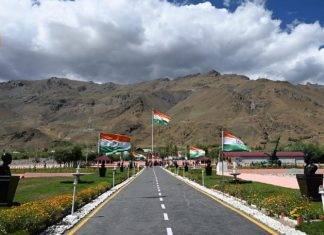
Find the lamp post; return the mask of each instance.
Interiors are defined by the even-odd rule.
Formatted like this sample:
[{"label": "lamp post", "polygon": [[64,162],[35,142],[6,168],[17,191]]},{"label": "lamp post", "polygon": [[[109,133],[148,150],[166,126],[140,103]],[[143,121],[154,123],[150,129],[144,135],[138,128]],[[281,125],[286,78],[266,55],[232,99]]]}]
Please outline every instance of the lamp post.
[{"label": "lamp post", "polygon": [[324,212],[324,174],[323,176],[323,182],[322,186],[319,187],[319,194],[321,194],[321,197],[323,210]]},{"label": "lamp post", "polygon": [[204,169],[202,167],[202,186],[205,186],[204,177]]},{"label": "lamp post", "polygon": [[76,169],[76,172],[71,174],[74,176],[73,188],[73,192],[72,205],[71,214],[73,214],[75,209],[75,205],[76,189],[77,185],[80,179],[80,176],[85,175],[91,174],[89,173],[81,173],[80,170],[80,163],[79,161]]},{"label": "lamp post", "polygon": [[114,167],[113,170],[113,188],[115,185],[115,177],[116,167]]}]

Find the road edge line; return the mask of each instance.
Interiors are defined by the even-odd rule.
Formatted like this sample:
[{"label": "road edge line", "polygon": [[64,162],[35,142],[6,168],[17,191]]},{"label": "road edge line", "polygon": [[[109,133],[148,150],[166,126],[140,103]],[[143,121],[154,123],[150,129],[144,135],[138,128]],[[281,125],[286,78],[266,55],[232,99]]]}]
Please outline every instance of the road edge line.
[{"label": "road edge line", "polygon": [[71,228],[66,231],[66,234],[68,235],[72,235],[74,234],[82,228],[88,221],[91,218],[103,208],[109,202],[113,199],[121,192],[130,184],[144,172],[145,168],[143,168],[139,173],[135,175],[135,177],[130,179],[129,182],[128,182],[109,196],[101,203],[88,214],[86,215]]},{"label": "road edge line", "polygon": [[[216,196],[201,189],[194,185],[193,184],[193,183],[197,184],[197,183],[187,178],[185,178],[179,175],[177,175],[167,169],[162,167],[163,171],[164,170],[172,176],[184,182],[184,183],[200,192],[229,209],[235,212],[243,217],[247,219],[251,222],[255,224],[267,232],[271,234],[281,234],[281,231],[279,231],[260,221],[255,217],[254,216],[249,214],[244,211],[234,207],[230,204],[217,197]],[[297,230],[294,229],[294,230],[300,234],[306,234],[301,231]],[[211,189],[204,187],[205,189],[210,190],[212,190]],[[282,223],[277,220],[275,220],[279,223]],[[204,186],[198,185],[202,188]],[[269,217],[270,218],[274,220],[273,218]],[[292,229],[294,228],[288,227]],[[287,225],[282,225],[285,226]],[[289,234],[291,233],[286,233]]]}]

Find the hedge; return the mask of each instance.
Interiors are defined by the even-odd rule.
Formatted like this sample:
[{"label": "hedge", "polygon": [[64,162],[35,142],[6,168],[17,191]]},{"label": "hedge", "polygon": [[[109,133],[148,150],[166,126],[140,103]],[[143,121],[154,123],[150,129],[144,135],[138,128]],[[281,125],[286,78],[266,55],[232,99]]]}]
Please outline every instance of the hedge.
[{"label": "hedge", "polygon": [[[32,234],[36,234],[42,231],[51,225],[59,221],[71,212],[72,195],[60,195],[38,201],[26,203],[12,208],[0,210],[0,233],[6,234],[10,233],[14,233],[19,231],[23,231]],[[90,187],[81,191],[77,194],[76,207],[78,208],[84,205],[104,192],[111,188],[110,184],[106,182],[102,182],[93,187]]]}]

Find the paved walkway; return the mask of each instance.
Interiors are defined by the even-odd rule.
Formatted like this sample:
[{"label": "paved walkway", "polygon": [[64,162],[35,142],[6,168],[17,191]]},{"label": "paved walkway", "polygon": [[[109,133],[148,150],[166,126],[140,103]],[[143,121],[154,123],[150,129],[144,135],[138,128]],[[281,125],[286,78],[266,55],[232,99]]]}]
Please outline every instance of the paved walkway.
[{"label": "paved walkway", "polygon": [[[237,177],[244,180],[248,180],[274,185],[283,187],[295,189],[299,189],[298,183],[296,177],[294,176],[280,176],[274,175],[258,174],[242,173]],[[230,176],[232,176],[228,173],[224,173],[225,175]],[[240,172],[239,169],[238,172]]]},{"label": "paved walkway", "polygon": [[22,177],[23,178],[39,178],[56,177],[72,177],[72,173],[25,173],[23,174],[13,174],[13,175]]},{"label": "paved walkway", "polygon": [[81,234],[165,234],[169,235],[174,234],[238,234],[242,235],[267,234],[264,230],[240,215],[224,207],[203,194],[197,191],[183,182],[170,175],[159,167],[145,169],[143,173],[87,221],[76,233]]}]

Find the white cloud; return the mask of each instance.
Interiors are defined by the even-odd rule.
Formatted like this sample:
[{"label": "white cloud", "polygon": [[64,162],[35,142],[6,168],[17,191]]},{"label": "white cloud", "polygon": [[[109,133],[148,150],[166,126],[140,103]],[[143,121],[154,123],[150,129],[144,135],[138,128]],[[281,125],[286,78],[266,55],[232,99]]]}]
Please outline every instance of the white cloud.
[{"label": "white cloud", "polygon": [[231,4],[232,0],[224,0],[223,3],[224,6],[229,7]]},{"label": "white cloud", "polygon": [[0,9],[0,32],[2,36],[2,46],[0,50],[0,79],[34,79],[52,76],[65,76],[101,82],[108,81],[127,83],[167,76],[172,77],[215,69],[223,73],[237,73],[246,74],[254,78],[262,77],[299,82],[311,81],[324,84],[324,50],[317,49],[324,44],[324,28],[318,23],[308,24],[296,22],[290,25],[289,32],[280,29],[280,21],[271,18],[271,12],[265,8],[264,1],[245,2],[232,13],[225,9],[216,8],[207,2],[196,5],[177,5],[158,0],[89,0],[67,1],[42,0],[39,6],[31,4],[30,0],[13,1],[9,0],[1,0]]}]

